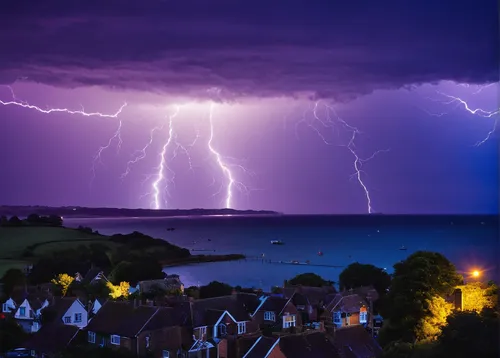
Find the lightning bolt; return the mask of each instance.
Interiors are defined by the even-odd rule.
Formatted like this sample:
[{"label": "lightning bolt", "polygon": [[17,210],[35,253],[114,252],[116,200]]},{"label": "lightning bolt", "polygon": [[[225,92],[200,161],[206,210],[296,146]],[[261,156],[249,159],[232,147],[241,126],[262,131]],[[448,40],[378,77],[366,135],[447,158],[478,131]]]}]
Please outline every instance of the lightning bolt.
[{"label": "lightning bolt", "polygon": [[[155,209],[161,209],[160,197],[161,191],[159,186],[164,180],[168,181],[164,188],[163,192],[170,196],[168,183],[173,183],[174,178],[169,179],[169,178],[165,176],[164,171],[167,170],[173,173],[175,177],[175,173],[168,167],[167,158],[166,159],[168,148],[174,139],[175,134],[173,124],[174,119],[176,118],[180,111],[180,106],[176,105],[173,113],[168,116],[168,137],[162,148],[162,149],[159,155],[161,159],[157,168],[156,180],[152,183],[153,199],[153,204]],[[166,201],[165,203],[166,207],[167,205]]]},{"label": "lightning bolt", "polygon": [[154,137],[154,132],[163,130],[164,126],[160,126],[162,127],[157,127],[153,128],[150,132],[150,138],[146,145],[140,150],[139,150],[134,153],[135,157],[127,162],[125,172],[122,173],[120,177],[123,179],[130,173],[131,169],[132,166],[146,157],[146,152],[148,148],[152,145]]},{"label": "lightning bolt", "polygon": [[[447,98],[448,100],[444,101],[436,99],[431,99],[431,100],[440,102],[446,105],[451,105],[453,104],[457,107],[462,107],[466,111],[471,114],[485,118],[491,118],[500,114],[500,108],[493,110],[486,110],[482,108],[472,108],[467,101],[457,96],[454,96],[440,91],[436,91],[436,93],[442,96]],[[475,145],[477,147],[482,145],[488,141],[493,136],[497,129],[499,119],[495,118],[492,128],[488,131],[486,135],[483,139],[476,142]],[[472,94],[479,94],[483,90],[495,84],[490,84],[485,86],[481,86]],[[426,111],[428,114],[439,117],[449,114],[444,112],[437,114]],[[467,88],[470,86],[464,86]]]},{"label": "lightning bolt", "polygon": [[[340,127],[346,130],[351,134],[347,144],[339,145],[346,148],[350,152],[354,159],[353,166],[355,171],[350,178],[355,178],[362,189],[366,200],[367,208],[367,212],[371,214],[375,212],[373,208],[371,194],[364,178],[367,174],[362,169],[363,164],[371,160],[380,154],[389,151],[389,149],[378,150],[369,157],[364,159],[359,156],[356,149],[356,143],[357,136],[361,134],[359,129],[349,124],[341,118],[333,107],[320,101],[316,101],[312,109],[306,109],[301,120],[296,125],[296,134],[297,132],[297,126],[304,123],[315,132],[326,145],[333,145],[334,143],[326,138],[321,131],[320,128],[330,129],[339,139],[340,131],[336,128]],[[312,112],[312,119],[307,116],[308,112]],[[323,111],[320,110],[322,106]],[[320,112],[324,113],[322,116]],[[319,124],[320,129],[317,124]]]},{"label": "lightning bolt", "polygon": [[121,136],[122,122],[120,119],[119,125],[113,136],[110,137],[106,145],[100,147],[96,153],[93,158],[91,170],[92,174],[90,182],[90,186],[91,186],[96,176],[96,164],[100,164],[104,166],[101,156],[104,151],[110,148],[110,147],[115,140],[117,140],[117,153],[119,153],[121,146],[123,142]]},{"label": "lightning bolt", "polygon": [[116,118],[122,113],[123,109],[128,105],[125,101],[121,106],[115,113],[111,114],[107,114],[99,112],[86,112],[83,108],[80,110],[73,110],[66,108],[50,108],[44,109],[35,105],[30,104],[24,101],[19,100],[16,96],[11,86],[7,86],[9,89],[13,97],[13,100],[7,101],[0,100],[0,104],[6,106],[16,106],[29,109],[35,110],[41,113],[48,114],[61,112],[70,114],[75,115],[81,115],[87,117],[93,117],[91,116],[106,118]]}]

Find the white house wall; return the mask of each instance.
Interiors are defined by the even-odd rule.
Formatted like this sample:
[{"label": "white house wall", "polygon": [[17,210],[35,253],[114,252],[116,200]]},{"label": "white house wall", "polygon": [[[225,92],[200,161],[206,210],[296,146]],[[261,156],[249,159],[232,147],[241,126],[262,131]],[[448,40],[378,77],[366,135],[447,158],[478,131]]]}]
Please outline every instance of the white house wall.
[{"label": "white house wall", "polygon": [[[16,304],[12,298],[9,298],[7,301],[2,304],[2,311],[5,313],[7,313],[14,312],[16,308]],[[3,310],[4,306],[3,305],[6,304],[8,309],[9,310],[5,311]]]},{"label": "white house wall", "polygon": [[[25,299],[18,307],[14,316],[16,319],[25,320],[32,320],[30,312],[31,312],[31,307],[27,299]],[[25,307],[25,315],[23,316],[20,315],[21,308]]]},{"label": "white house wall", "polygon": [[[76,327],[82,328],[86,327],[88,323],[88,314],[86,309],[83,305],[79,300],[75,300],[73,303],[63,316],[62,319],[62,323],[69,325],[78,326]],[[82,317],[81,322],[75,322],[75,314],[78,314],[76,313],[80,313]],[[70,323],[65,322],[65,317],[70,317]]]}]

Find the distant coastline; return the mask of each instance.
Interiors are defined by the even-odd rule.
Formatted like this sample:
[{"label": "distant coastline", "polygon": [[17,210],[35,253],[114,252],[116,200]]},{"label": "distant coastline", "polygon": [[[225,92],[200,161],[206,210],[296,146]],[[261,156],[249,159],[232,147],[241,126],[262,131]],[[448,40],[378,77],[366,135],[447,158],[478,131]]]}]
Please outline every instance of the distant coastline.
[{"label": "distant coastline", "polygon": [[14,216],[24,217],[35,212],[39,215],[57,215],[66,218],[108,218],[112,217],[121,218],[132,218],[137,217],[141,218],[154,217],[177,217],[200,216],[240,216],[283,215],[275,211],[257,210],[214,209],[158,209],[137,209],[115,208],[93,208],[73,206],[60,207],[38,206],[0,206],[0,216]]}]

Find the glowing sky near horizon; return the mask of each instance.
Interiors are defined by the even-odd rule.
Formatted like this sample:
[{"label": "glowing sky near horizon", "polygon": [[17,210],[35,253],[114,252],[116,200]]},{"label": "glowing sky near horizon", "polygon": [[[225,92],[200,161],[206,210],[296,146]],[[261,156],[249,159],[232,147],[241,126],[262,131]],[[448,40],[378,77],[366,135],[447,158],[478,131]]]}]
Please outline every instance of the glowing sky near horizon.
[{"label": "glowing sky near horizon", "polygon": [[[157,208],[228,207],[239,209],[268,209],[291,213],[498,213],[498,131],[494,131],[498,115],[498,67],[485,56],[498,53],[498,44],[484,32],[498,22],[485,10],[465,11],[467,0],[445,19],[437,19],[425,5],[412,5],[412,14],[429,25],[417,32],[400,20],[411,13],[378,11],[367,24],[350,24],[342,40],[322,30],[348,24],[346,18],[333,25],[319,11],[329,6],[319,0],[304,14],[298,11],[301,0],[293,0],[288,17],[275,17],[277,8],[256,4],[269,11],[259,20],[268,24],[268,33],[248,30],[258,22],[255,13],[245,13],[241,23],[229,22],[207,28],[205,23],[185,31],[180,22],[159,26],[156,8],[140,10],[150,17],[149,25],[128,13],[130,30],[121,27],[124,23],[118,15],[110,17],[105,8],[88,8],[79,14],[53,15],[12,7],[10,14],[19,14],[18,21],[4,21],[15,37],[23,35],[24,46],[8,44],[0,73],[0,114],[1,186],[0,204],[66,205]],[[225,4],[224,13],[211,10],[194,18],[208,23],[237,12],[238,6]],[[109,29],[93,47],[87,44],[89,32]],[[21,26],[27,20],[34,20],[42,40],[29,46],[38,33]],[[464,18],[479,24],[465,33],[459,25]],[[290,24],[302,17],[301,35]],[[43,113],[51,108],[66,108],[70,111]],[[9,100],[32,105],[41,109],[11,104]],[[474,57],[467,48],[469,43],[476,43]],[[370,41],[362,42],[366,32],[374,32]],[[171,35],[169,42],[162,42],[161,32]],[[53,42],[61,45],[49,51],[45,46]],[[355,13],[348,7],[339,19]],[[235,46],[237,37],[247,44]],[[78,48],[72,44],[77,38],[82,43]],[[387,25],[372,29],[379,21]],[[83,26],[93,21],[95,29]],[[431,6],[445,8],[445,3]]]}]

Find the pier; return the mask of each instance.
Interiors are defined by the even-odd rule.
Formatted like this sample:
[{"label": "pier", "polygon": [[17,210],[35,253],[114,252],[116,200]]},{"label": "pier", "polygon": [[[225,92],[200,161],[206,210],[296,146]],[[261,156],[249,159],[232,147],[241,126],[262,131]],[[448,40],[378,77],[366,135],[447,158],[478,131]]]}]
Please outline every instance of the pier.
[{"label": "pier", "polygon": [[280,261],[267,259],[260,257],[246,257],[245,260],[257,261],[261,261],[264,265],[264,263],[271,264],[292,265],[300,266],[317,267],[339,268],[343,268],[345,266],[341,265],[317,264],[309,262],[293,261]]}]

